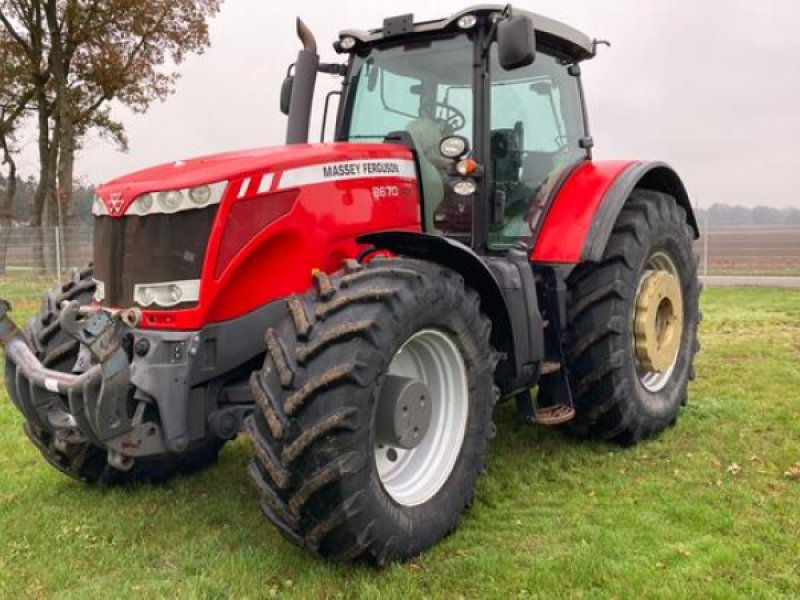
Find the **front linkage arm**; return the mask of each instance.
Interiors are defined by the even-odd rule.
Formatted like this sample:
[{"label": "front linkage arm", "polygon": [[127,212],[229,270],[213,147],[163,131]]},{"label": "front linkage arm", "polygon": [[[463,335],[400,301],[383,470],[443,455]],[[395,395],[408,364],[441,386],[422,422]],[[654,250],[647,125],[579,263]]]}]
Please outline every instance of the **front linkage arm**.
[{"label": "front linkage arm", "polygon": [[109,450],[110,463],[124,471],[132,466],[134,457],[150,447],[160,437],[150,424],[143,423],[141,411],[128,411],[130,388],[130,360],[122,346],[124,325],[118,315],[101,310],[86,312],[76,301],[65,305],[59,318],[62,330],[81,344],[81,348],[91,356],[91,366],[82,373],[66,373],[46,368],[40,361],[19,329],[9,316],[11,305],[0,298],[0,343],[6,354],[6,382],[12,401],[28,420],[43,430],[50,431],[65,443],[91,442]]},{"label": "front linkage arm", "polygon": [[130,384],[130,368],[129,359],[121,345],[123,325],[118,318],[119,312],[112,315],[102,310],[92,311],[86,319],[80,319],[81,308],[77,302],[72,302],[62,308],[59,321],[63,331],[77,341],[89,352],[93,365],[99,366],[101,373],[98,385],[86,385],[82,391],[83,401],[76,401],[70,396],[70,411],[92,434],[98,442],[104,442],[132,430],[134,426],[132,416],[128,414],[124,401],[127,397]]},{"label": "front linkage arm", "polygon": [[7,360],[16,365],[17,373],[14,389],[10,388],[11,396],[18,408],[31,418],[35,422],[39,421],[36,411],[30,412],[16,402],[24,398],[32,396],[32,390],[21,389],[20,385],[24,376],[30,386],[37,386],[48,390],[53,393],[66,394],[83,390],[87,385],[97,382],[101,376],[101,367],[97,365],[80,374],[70,374],[45,368],[28,345],[28,341],[8,315],[11,310],[10,302],[0,298],[0,345],[4,349]]}]

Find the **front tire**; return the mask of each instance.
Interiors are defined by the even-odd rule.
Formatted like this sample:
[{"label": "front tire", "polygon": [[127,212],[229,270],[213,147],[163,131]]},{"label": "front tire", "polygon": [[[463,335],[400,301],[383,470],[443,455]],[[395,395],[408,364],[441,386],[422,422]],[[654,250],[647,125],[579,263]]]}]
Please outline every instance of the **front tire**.
[{"label": "front tire", "polygon": [[652,437],[676,422],[681,406],[687,402],[688,383],[694,376],[694,356],[699,347],[697,340],[700,285],[697,274],[697,260],[693,250],[694,233],[688,224],[684,209],[669,195],[649,190],[634,190],[618,218],[601,262],[580,264],[568,278],[567,360],[577,416],[568,428],[581,437],[608,440],[627,445]]},{"label": "front tire", "polygon": [[[422,261],[402,259],[374,259],[367,267],[348,260],[346,271],[330,276],[317,272],[313,291],[287,300],[290,316],[266,337],[268,351],[262,370],[253,374],[251,381],[257,409],[246,425],[256,452],[248,471],[260,494],[262,511],[290,541],[333,560],[364,560],[378,565],[415,556],[454,530],[463,511],[471,504],[478,475],[483,471],[487,440],[493,430],[491,414],[496,395],[493,378],[496,356],[489,344],[490,322],[480,311],[479,298],[454,271]],[[408,449],[385,440],[386,387],[397,381],[423,382],[431,404],[427,432]]]}]

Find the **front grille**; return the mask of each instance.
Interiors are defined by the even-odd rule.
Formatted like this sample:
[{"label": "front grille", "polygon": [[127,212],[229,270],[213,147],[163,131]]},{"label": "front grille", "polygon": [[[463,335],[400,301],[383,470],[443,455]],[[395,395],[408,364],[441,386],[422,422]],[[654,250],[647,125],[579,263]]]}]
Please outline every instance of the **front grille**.
[{"label": "front grille", "polygon": [[[100,216],[94,218],[94,277],[104,283],[105,297],[101,303],[107,306],[121,308],[132,306],[134,301],[134,285],[141,284],[200,279],[212,225],[219,205],[171,214],[154,214],[142,217],[130,216],[119,218]],[[171,308],[186,308],[188,304]],[[150,309],[159,308],[153,304]]]}]

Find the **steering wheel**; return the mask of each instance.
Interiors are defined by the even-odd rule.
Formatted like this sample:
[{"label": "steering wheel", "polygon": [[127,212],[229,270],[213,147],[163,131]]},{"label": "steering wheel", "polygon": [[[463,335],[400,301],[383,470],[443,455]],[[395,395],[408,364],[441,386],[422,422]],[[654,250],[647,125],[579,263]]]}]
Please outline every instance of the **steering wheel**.
[{"label": "steering wheel", "polygon": [[441,102],[436,103],[437,108],[443,108],[450,115],[446,118],[437,120],[442,122],[448,133],[451,134],[462,129],[466,125],[467,121],[466,117],[462,111],[448,104]]}]

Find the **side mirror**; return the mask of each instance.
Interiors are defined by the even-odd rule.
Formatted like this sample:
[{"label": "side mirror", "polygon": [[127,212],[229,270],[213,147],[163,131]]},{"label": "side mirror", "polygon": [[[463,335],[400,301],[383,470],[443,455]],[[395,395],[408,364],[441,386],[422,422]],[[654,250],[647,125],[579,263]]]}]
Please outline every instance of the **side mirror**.
[{"label": "side mirror", "polygon": [[497,39],[498,57],[501,67],[507,71],[530,65],[534,62],[536,49],[534,30],[532,20],[527,16],[519,15],[510,17],[499,22],[497,28]]},{"label": "side mirror", "polygon": [[288,116],[290,109],[294,80],[294,75],[287,75],[282,84],[280,96],[280,109],[283,114]]}]

